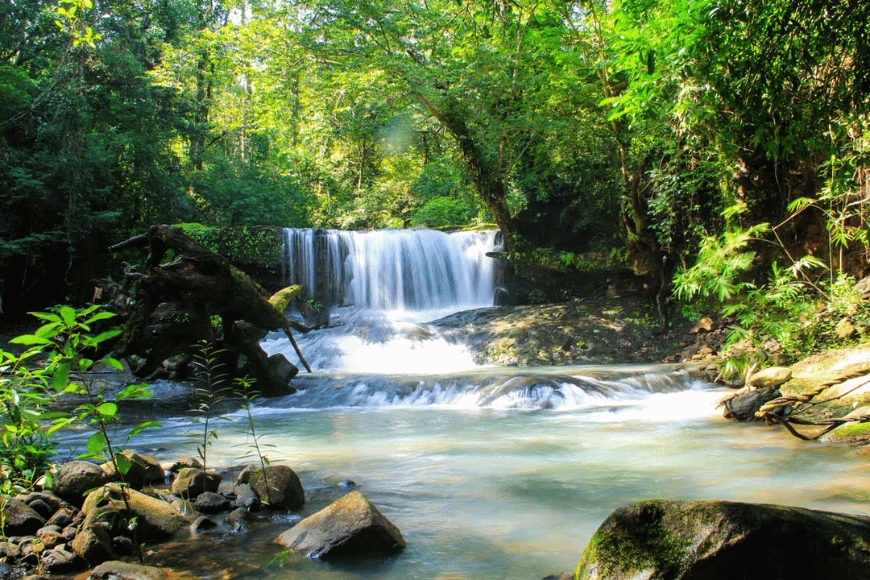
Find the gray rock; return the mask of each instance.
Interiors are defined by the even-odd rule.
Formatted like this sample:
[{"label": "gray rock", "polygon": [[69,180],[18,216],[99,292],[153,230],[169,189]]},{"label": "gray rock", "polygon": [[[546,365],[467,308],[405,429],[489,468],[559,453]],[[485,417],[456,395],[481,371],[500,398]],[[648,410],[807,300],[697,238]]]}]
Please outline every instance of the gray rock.
[{"label": "gray rock", "polygon": [[273,509],[289,509],[293,510],[301,508],[305,502],[305,496],[303,488],[297,475],[290,467],[283,465],[269,465],[264,469],[255,469],[250,473],[249,485],[258,495],[261,501]]},{"label": "gray rock", "polygon": [[358,555],[362,556],[385,555],[395,553],[405,548],[405,542],[398,528],[387,519],[362,493],[354,491],[348,494],[322,510],[306,518],[276,538],[276,542],[309,558],[325,559]]},{"label": "gray rock", "polygon": [[870,518],[837,514],[790,507],[730,502],[646,501],[622,507],[609,516],[591,539],[576,570],[576,580],[601,580],[666,578],[670,580],[779,579],[802,580],[829,578],[870,578],[870,552],[866,548],[870,539]]},{"label": "gray rock", "polygon": [[200,494],[206,492],[217,492],[221,481],[220,475],[212,472],[208,472],[195,468],[181,468],[172,484],[172,493],[179,496],[193,500]]},{"label": "gray rock", "polygon": [[260,500],[258,494],[247,484],[243,483],[235,486],[233,490],[236,496],[232,504],[236,507],[241,507],[251,509],[256,509],[260,504]]},{"label": "gray rock", "polygon": [[213,492],[205,492],[197,496],[194,504],[196,511],[206,514],[213,514],[228,510],[231,504],[230,500],[223,495]]},{"label": "gray rock", "polygon": [[44,526],[45,520],[41,515],[25,503],[19,500],[11,498],[5,498],[0,504],[2,504],[3,530],[3,536],[8,537],[22,535],[31,535]]},{"label": "gray rock", "polygon": [[78,556],[75,553],[59,547],[44,551],[41,558],[43,566],[47,572],[54,574],[60,574],[82,569],[85,565],[84,561]]},{"label": "gray rock", "polygon": [[246,524],[257,520],[257,516],[248,509],[244,507],[238,507],[227,516],[227,523],[232,529],[237,531],[245,527]]},{"label": "gray rock", "polygon": [[102,486],[110,482],[110,478],[99,466],[92,463],[81,461],[73,461],[60,465],[54,478],[54,494],[76,506],[81,506],[84,500],[84,493]]}]

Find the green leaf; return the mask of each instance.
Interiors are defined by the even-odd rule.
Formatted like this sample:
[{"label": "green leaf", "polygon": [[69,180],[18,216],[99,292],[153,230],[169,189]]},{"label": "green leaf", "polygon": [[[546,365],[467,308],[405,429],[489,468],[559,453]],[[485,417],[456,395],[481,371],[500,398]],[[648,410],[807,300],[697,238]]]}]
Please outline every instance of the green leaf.
[{"label": "green leaf", "polygon": [[72,327],[75,325],[76,315],[76,311],[72,307],[66,306],[62,306],[60,310],[60,314],[64,322],[68,327]]},{"label": "green leaf", "polygon": [[12,344],[19,344],[27,346],[40,345],[49,345],[54,344],[50,340],[38,336],[32,335],[22,335],[12,338],[9,342]]},{"label": "green leaf", "polygon": [[106,446],[107,442],[102,432],[95,432],[89,439],[87,445],[87,455],[93,458],[102,458],[102,453]]},{"label": "green leaf", "polygon": [[108,419],[113,419],[117,417],[117,413],[118,407],[114,402],[104,402],[96,407],[96,411],[100,416],[101,418]]},{"label": "green leaf", "polygon": [[124,455],[120,454],[115,454],[114,459],[118,469],[122,474],[126,475],[129,471],[132,465],[132,463],[128,457]]},{"label": "green leaf", "polygon": [[85,324],[91,324],[98,321],[107,319],[112,318],[116,316],[116,314],[107,311],[103,311],[98,313],[95,315],[89,318],[85,321]]},{"label": "green leaf", "polygon": [[154,421],[146,421],[135,426],[128,434],[128,438],[134,437],[146,429],[153,428],[161,428],[162,424],[158,422]]},{"label": "green leaf", "polygon": [[104,365],[109,366],[119,371],[123,371],[124,369],[123,364],[115,358],[108,357],[100,360],[99,363]]},{"label": "green leaf", "polygon": [[69,363],[62,363],[57,366],[52,375],[52,387],[57,391],[61,391],[65,389],[69,383],[70,367]]}]

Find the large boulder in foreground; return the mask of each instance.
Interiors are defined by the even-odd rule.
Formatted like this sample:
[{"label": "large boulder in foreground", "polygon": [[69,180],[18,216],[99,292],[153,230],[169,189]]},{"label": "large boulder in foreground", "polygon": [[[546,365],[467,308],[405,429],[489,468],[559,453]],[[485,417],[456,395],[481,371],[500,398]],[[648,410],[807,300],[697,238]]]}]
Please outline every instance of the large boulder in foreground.
[{"label": "large boulder in foreground", "polygon": [[576,580],[618,580],[637,579],[706,580],[762,579],[817,580],[828,578],[870,578],[870,518],[837,514],[792,507],[728,502],[646,501],[622,507],[609,516],[593,536],[576,570]]},{"label": "large boulder in foreground", "polygon": [[388,555],[403,550],[406,544],[399,530],[360,492],[351,492],[322,510],[306,518],[276,538],[276,542],[309,558],[325,559],[358,555],[370,556],[375,555]]}]

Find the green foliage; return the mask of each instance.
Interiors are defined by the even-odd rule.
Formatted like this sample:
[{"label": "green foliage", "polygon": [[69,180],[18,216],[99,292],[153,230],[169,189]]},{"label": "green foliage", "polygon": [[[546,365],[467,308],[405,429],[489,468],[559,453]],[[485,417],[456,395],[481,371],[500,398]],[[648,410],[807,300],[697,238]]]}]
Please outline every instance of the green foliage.
[{"label": "green foliage", "polygon": [[[264,473],[266,466],[269,462],[268,458],[264,455],[261,440],[261,436],[257,434],[256,426],[251,409],[256,400],[259,398],[259,393],[253,389],[254,385],[253,380],[246,377],[234,379],[235,389],[235,394],[242,400],[242,407],[245,412],[253,451]],[[266,504],[269,504],[268,490],[270,486],[266,485],[265,488],[266,495],[263,499]],[[250,456],[251,452],[247,452],[244,457]]]},{"label": "green foliage", "polygon": [[[109,425],[117,420],[118,403],[124,400],[149,397],[151,392],[142,384],[131,384],[107,400],[93,377],[92,372],[99,364],[122,371],[122,363],[110,357],[90,358],[105,349],[105,344],[120,334],[119,330],[96,331],[115,314],[98,310],[97,306],[76,310],[64,305],[48,312],[31,314],[45,323],[34,332],[13,338],[10,343],[27,347],[24,352],[17,356],[1,351],[3,373],[0,377],[0,396],[4,409],[4,432],[0,440],[2,447],[0,454],[7,480],[17,485],[29,486],[46,468],[56,443],[50,438],[56,431],[74,421],[95,426],[95,431],[80,458],[105,460],[111,462],[122,479],[129,469],[129,460],[119,453],[109,433]],[[86,400],[71,414],[50,410],[57,398],[66,394],[83,396]],[[155,421],[146,421],[135,426],[126,433],[127,441],[145,429],[160,426]],[[32,364],[38,359],[44,359],[44,368]]]},{"label": "green foliage", "polygon": [[197,382],[196,391],[199,399],[194,422],[202,424],[202,431],[197,451],[202,460],[203,470],[208,468],[208,449],[212,442],[218,438],[218,433],[213,427],[213,422],[224,418],[219,413],[219,407],[229,393],[229,376],[226,371],[226,366],[222,359],[226,352],[222,350],[216,350],[203,341],[200,345],[199,351],[194,357],[193,365]]},{"label": "green foliage", "polygon": [[469,221],[472,211],[463,201],[448,197],[437,197],[430,200],[414,214],[410,224],[417,226],[422,226],[436,228],[448,226],[453,226],[465,224]]}]

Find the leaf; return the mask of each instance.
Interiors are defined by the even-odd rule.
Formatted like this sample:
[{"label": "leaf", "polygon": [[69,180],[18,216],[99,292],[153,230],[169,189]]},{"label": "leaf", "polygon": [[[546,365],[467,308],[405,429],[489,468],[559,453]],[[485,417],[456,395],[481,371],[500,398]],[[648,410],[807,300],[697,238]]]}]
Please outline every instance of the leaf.
[{"label": "leaf", "polygon": [[98,321],[107,319],[112,318],[116,316],[116,314],[107,311],[103,311],[98,313],[95,315],[89,318],[85,321],[85,324],[91,324]]},{"label": "leaf", "polygon": [[116,464],[118,469],[121,473],[126,475],[129,471],[132,465],[132,463],[128,457],[124,455],[120,454],[114,454],[114,461]]},{"label": "leaf", "polygon": [[75,325],[76,315],[76,311],[72,307],[66,306],[62,306],[59,311],[62,318],[67,327],[72,327]]},{"label": "leaf", "polygon": [[23,335],[16,337],[12,338],[9,342],[12,344],[19,344],[27,346],[40,345],[49,345],[54,344],[50,340],[38,336],[32,335]]},{"label": "leaf", "polygon": [[108,357],[100,360],[99,363],[104,365],[109,366],[119,371],[123,371],[124,369],[123,364],[115,358]]},{"label": "leaf", "polygon": [[118,408],[116,403],[110,402],[104,402],[95,408],[98,415],[102,418],[109,419],[113,419],[117,417],[117,412]]},{"label": "leaf", "polygon": [[57,391],[63,391],[69,383],[70,365],[67,363],[60,363],[56,368],[52,376],[52,387]]},{"label": "leaf", "polygon": [[87,445],[87,455],[94,458],[102,458],[101,454],[105,448],[107,442],[102,432],[95,432],[89,439]]},{"label": "leaf", "polygon": [[30,312],[29,314],[37,318],[51,322],[61,322],[61,318],[55,314],[50,313],[38,312]]},{"label": "leaf", "polygon": [[134,437],[146,429],[153,428],[161,428],[162,424],[156,421],[146,421],[135,426],[128,434],[128,438]]}]

